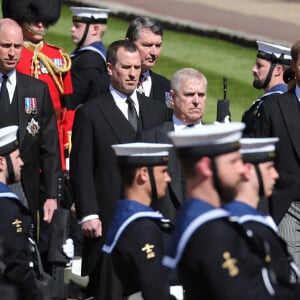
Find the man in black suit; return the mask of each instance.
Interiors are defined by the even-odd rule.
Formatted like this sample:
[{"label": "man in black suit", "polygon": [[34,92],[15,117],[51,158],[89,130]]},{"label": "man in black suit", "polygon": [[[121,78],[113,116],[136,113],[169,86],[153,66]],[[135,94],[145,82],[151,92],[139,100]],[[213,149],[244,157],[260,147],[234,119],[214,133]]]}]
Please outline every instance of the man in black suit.
[{"label": "man in black suit", "polygon": [[270,213],[278,225],[279,233],[287,242],[289,250],[293,257],[298,267],[300,267],[300,238],[299,234],[300,228],[300,191],[299,187],[300,177],[300,141],[299,137],[300,111],[299,101],[300,97],[300,41],[298,40],[293,45],[291,49],[291,58],[292,56],[291,66],[295,73],[296,79],[296,87],[283,94],[273,98],[272,101],[264,101],[262,105],[259,120],[260,135],[265,136],[273,136],[279,138],[275,163],[276,168],[280,175],[278,179],[272,196],[270,200]]},{"label": "man in black suit", "polygon": [[76,113],[73,129],[71,159],[71,181],[74,195],[77,217],[82,226],[82,231],[85,236],[83,246],[83,275],[89,274],[90,278],[87,295],[95,297],[99,300],[120,299],[120,294],[115,277],[112,271],[110,259],[100,251],[106,237],[107,229],[116,205],[116,201],[122,197],[121,182],[114,153],[111,147],[112,144],[134,142],[136,138],[136,132],[141,129],[155,127],[166,120],[166,106],[158,101],[154,100],[149,101],[145,96],[135,93],[141,70],[141,56],[135,44],[126,40],[112,42],[107,51],[107,67],[111,83],[109,91],[90,101],[79,108]]},{"label": "man in black suit", "polygon": [[59,145],[55,114],[48,89],[47,84],[26,75],[17,72],[15,68],[21,56],[23,40],[22,28],[13,19],[2,19],[0,22],[0,71],[1,75],[0,118],[0,126],[19,125],[18,138],[20,145],[19,147],[24,164],[22,171],[22,184],[12,187],[19,196],[31,210],[36,225],[37,222],[37,214],[40,198],[40,181],[43,180],[45,188],[45,194],[43,206],[44,216],[44,221],[50,223],[52,219],[53,213],[57,206],[56,198],[57,194],[57,179],[61,174]]},{"label": "man in black suit", "polygon": [[[202,126],[202,119],[204,115],[206,103],[207,81],[206,77],[203,74],[196,70],[191,68],[183,68],[175,72],[172,77],[170,94],[173,108],[173,119],[155,128],[147,130],[144,130],[139,134],[138,139],[147,142],[168,143],[172,142],[166,134],[171,131],[180,131],[192,127],[197,127]],[[153,203],[154,208],[162,212],[163,215],[173,221],[175,220],[177,210],[180,206],[185,193],[184,180],[182,176],[178,159],[174,149],[170,149],[169,162],[168,168],[172,180],[169,185],[165,198]]]},{"label": "man in black suit", "polygon": [[168,99],[168,95],[170,88],[170,82],[167,78],[152,71],[151,68],[155,66],[160,57],[163,41],[163,28],[159,22],[149,17],[138,17],[131,22],[126,33],[126,38],[134,42],[140,51],[142,60],[141,77],[138,87],[138,92],[143,93],[147,96],[160,101],[165,102],[166,98]]}]

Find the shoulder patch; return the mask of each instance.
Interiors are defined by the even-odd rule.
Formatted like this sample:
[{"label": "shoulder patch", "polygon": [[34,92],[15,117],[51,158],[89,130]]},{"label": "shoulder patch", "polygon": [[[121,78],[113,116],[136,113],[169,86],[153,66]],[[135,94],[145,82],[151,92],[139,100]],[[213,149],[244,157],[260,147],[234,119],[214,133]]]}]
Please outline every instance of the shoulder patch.
[{"label": "shoulder patch", "polygon": [[146,254],[146,259],[151,259],[155,257],[156,256],[154,250],[154,245],[149,245],[151,244],[146,243],[141,250],[143,252]]},{"label": "shoulder patch", "polygon": [[236,267],[237,261],[237,259],[233,258],[231,258],[231,256],[230,252],[226,251],[223,253],[223,257],[225,261],[223,262],[222,267],[223,269],[227,269],[230,277],[234,277],[238,275],[239,274],[239,270],[237,266]]},{"label": "shoulder patch", "polygon": [[20,233],[23,232],[22,223],[22,221],[18,219],[16,219],[11,223],[16,229],[16,233]]}]

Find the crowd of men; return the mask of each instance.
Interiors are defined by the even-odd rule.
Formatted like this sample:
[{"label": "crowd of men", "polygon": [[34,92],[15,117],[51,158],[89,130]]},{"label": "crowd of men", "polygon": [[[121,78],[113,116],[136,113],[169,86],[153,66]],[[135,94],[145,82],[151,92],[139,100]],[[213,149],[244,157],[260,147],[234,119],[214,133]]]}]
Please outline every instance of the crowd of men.
[{"label": "crowd of men", "polygon": [[[4,299],[16,300],[65,299],[69,298],[105,300],[230,299],[300,299],[300,239],[299,235],[300,201],[300,148],[297,135],[300,122],[300,40],[290,48],[257,40],[257,56],[253,71],[253,87],[265,91],[241,117],[242,122],[206,124],[202,121],[205,115],[208,80],[200,71],[190,67],[177,70],[170,80],[152,70],[160,58],[163,41],[163,28],[157,20],[149,17],[138,17],[131,21],[123,39],[112,42],[106,49],[102,41],[107,28],[109,9],[76,6],[71,7],[73,22],[71,35],[76,48],[70,55],[58,46],[47,44],[45,36],[48,27],[55,24],[60,16],[61,0],[3,0],[0,24],[0,196],[0,249],[0,289]],[[63,281],[63,269],[71,264],[74,253],[82,258],[81,275],[89,280],[71,294]],[[61,201],[63,188],[68,201]],[[67,214],[59,213],[62,207]]]}]

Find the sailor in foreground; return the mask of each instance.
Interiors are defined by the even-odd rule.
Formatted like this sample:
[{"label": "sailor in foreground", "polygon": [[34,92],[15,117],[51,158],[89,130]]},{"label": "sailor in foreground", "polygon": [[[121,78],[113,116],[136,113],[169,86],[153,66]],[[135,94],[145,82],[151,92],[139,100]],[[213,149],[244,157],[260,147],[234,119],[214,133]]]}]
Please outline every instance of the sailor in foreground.
[{"label": "sailor in foreground", "polygon": [[232,216],[238,217],[238,221],[246,230],[251,231],[258,248],[269,253],[268,255],[271,259],[268,260],[269,269],[273,272],[277,282],[277,297],[282,297],[279,299],[299,299],[299,295],[295,293],[297,288],[299,293],[299,285],[294,285],[298,280],[300,273],[287,249],[286,243],[279,237],[277,227],[271,216],[265,216],[257,211],[258,202],[260,197],[267,197],[271,196],[276,180],[280,177],[274,166],[275,152],[276,149],[275,145],[279,139],[277,138],[246,138],[240,140],[242,157],[245,164],[244,172],[243,176],[244,180],[239,184],[238,189],[237,200],[224,204],[223,208],[230,212]]},{"label": "sailor in foreground", "polygon": [[125,200],[119,200],[113,220],[110,226],[105,245],[103,247],[103,251],[112,255],[112,260],[116,273],[120,280],[124,290],[123,295],[126,300],[137,300],[141,299],[154,300],[165,300],[176,299],[170,295],[168,270],[161,263],[163,255],[165,251],[165,240],[171,228],[169,220],[165,219],[162,214],[150,208],[151,202],[165,196],[167,185],[171,180],[168,171],[168,152],[172,145],[168,144],[140,143],[130,143],[128,144],[121,144],[112,146],[116,154],[119,168],[125,192]]},{"label": "sailor in foreground", "polygon": [[235,222],[230,221],[228,212],[221,208],[221,199],[231,200],[235,198],[238,186],[242,178],[244,167],[241,155],[239,151],[240,146],[239,142],[245,125],[241,123],[230,123],[226,124],[203,125],[201,130],[193,129],[168,133],[176,148],[186,177],[187,195],[188,199],[181,207],[163,264],[171,269],[178,266],[178,272],[185,291],[185,300],[206,299],[212,300],[243,299],[274,299],[272,294],[268,291],[268,286],[272,281],[266,269],[265,256],[254,247],[253,242],[240,225]]},{"label": "sailor in foreground", "polygon": [[[3,242],[3,261],[4,265],[1,265],[1,272],[4,266],[3,281],[15,285],[18,292],[18,299],[27,300],[35,300],[50,299],[51,295],[51,289],[55,289],[55,284],[50,276],[44,273],[41,263],[38,264],[39,253],[36,245],[33,239],[33,220],[29,210],[20,200],[17,195],[10,190],[7,185],[8,184],[20,181],[21,177],[21,170],[24,164],[20,156],[19,146],[17,136],[18,126],[8,126],[0,129],[0,226],[0,235]],[[70,259],[73,255],[74,248],[71,241],[67,240],[60,250]],[[1,294],[0,299],[11,300],[11,298],[6,298]]]},{"label": "sailor in foreground", "polygon": [[37,300],[41,299],[41,295],[37,287],[34,270],[30,265],[31,261],[31,256],[29,248],[29,244],[27,239],[33,231],[32,225],[33,221],[29,210],[25,207],[14,193],[8,188],[7,184],[20,181],[21,175],[21,171],[23,164],[18,147],[17,134],[18,126],[8,126],[0,129],[0,220],[0,235],[3,240],[4,253],[3,260],[6,267],[4,271],[3,279],[7,282],[15,285],[20,295],[25,299]]}]

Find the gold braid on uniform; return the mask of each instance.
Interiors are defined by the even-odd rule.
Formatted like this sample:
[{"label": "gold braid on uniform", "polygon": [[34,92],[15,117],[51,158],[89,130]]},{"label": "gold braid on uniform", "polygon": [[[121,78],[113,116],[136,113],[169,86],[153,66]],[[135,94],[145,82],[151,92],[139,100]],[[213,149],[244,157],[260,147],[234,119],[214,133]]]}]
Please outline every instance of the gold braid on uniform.
[{"label": "gold braid on uniform", "polygon": [[[62,75],[67,72],[70,71],[71,67],[71,60],[68,54],[60,50],[59,50],[64,62],[62,67],[56,65],[49,57],[42,53],[38,51],[35,51],[33,56],[32,61],[31,71],[35,78],[38,78],[38,73],[39,61],[42,61],[48,72],[51,76],[55,83],[61,95],[65,94],[64,93],[64,89]],[[59,79],[58,79],[56,75],[59,75]]]}]

